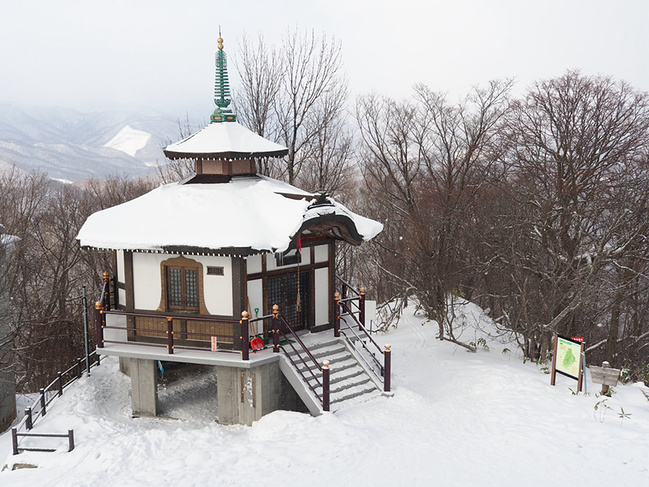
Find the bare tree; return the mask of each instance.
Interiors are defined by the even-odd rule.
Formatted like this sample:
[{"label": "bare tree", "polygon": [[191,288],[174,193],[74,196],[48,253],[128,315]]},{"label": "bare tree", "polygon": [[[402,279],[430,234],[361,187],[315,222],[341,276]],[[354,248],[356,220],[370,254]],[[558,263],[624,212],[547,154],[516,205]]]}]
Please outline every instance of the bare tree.
[{"label": "bare tree", "polygon": [[[524,99],[515,103],[508,131],[509,147],[506,162],[511,170],[509,182],[514,200],[510,222],[516,225],[517,244],[503,244],[500,261],[515,278],[517,288],[505,310],[513,316],[512,310],[523,306],[524,312],[515,314],[521,322],[515,326],[525,330],[531,343],[527,344],[528,354],[538,349],[543,354],[547,349],[552,331],[567,334],[581,333],[595,326],[584,321],[609,312],[611,300],[618,303],[628,292],[625,282],[640,271],[632,265],[624,265],[624,272],[613,272],[628,256],[646,248],[638,243],[646,241],[647,224],[644,198],[647,180],[641,173],[639,181],[628,185],[646,152],[649,123],[649,99],[646,94],[635,91],[628,84],[603,77],[587,77],[571,70],[562,77],[533,84]],[[611,340],[620,334],[614,312],[609,323]],[[642,212],[630,211],[633,207],[643,208]],[[609,303],[603,308],[596,304]],[[600,308],[599,315],[593,311]]]},{"label": "bare tree", "polygon": [[260,35],[256,45],[244,36],[236,63],[242,86],[235,96],[235,105],[240,120],[252,130],[289,148],[289,153],[281,165],[271,160],[262,162],[261,172],[276,177],[284,178],[291,184],[296,183],[302,169],[308,159],[314,160],[322,146],[342,147],[338,120],[344,119],[345,107],[348,95],[347,85],[342,73],[341,43],[329,39],[324,35],[317,37],[314,31],[302,33],[296,30],[287,32],[283,38],[281,48],[268,47]]},{"label": "bare tree", "polygon": [[396,102],[371,96],[360,99],[356,110],[363,142],[364,173],[389,223],[377,242],[385,248],[382,264],[386,275],[402,284],[404,289],[414,289],[427,314],[439,324],[439,339],[447,339],[471,349],[469,345],[457,339],[454,325],[448,318],[448,302],[453,295],[469,293],[471,276],[467,266],[467,239],[477,200],[486,187],[499,152],[494,139],[507,111],[511,82],[491,82],[487,88],[475,88],[465,100],[456,105],[449,104],[444,95],[432,92],[425,86],[416,86],[417,104]]}]

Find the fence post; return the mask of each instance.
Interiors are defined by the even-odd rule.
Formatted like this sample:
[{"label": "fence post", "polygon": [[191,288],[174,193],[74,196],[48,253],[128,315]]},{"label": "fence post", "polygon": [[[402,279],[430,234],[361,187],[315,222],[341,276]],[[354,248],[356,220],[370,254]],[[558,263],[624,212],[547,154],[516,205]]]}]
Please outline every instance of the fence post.
[{"label": "fence post", "polygon": [[386,344],[384,354],[384,392],[390,392],[391,388],[391,345]]},{"label": "fence post", "polygon": [[44,388],[41,388],[40,391],[41,414],[42,416],[46,415],[46,407],[45,392]]},{"label": "fence post", "polygon": [[167,346],[168,350],[168,354],[173,354],[174,352],[173,323],[173,318],[169,317],[167,317],[167,330],[168,342]]},{"label": "fence post", "polygon": [[84,350],[86,359],[87,371],[87,375],[90,376],[90,371],[89,348],[89,337],[88,314],[88,308],[86,292],[86,287],[82,285],[82,305],[83,315],[84,337]]},{"label": "fence post", "polygon": [[280,329],[281,323],[279,317],[279,307],[276,303],[273,307],[272,320],[273,344],[273,353],[279,353],[280,349]]},{"label": "fence post", "polygon": [[110,280],[108,272],[104,272],[103,274],[104,288],[103,286],[104,292],[104,302],[106,305],[106,309],[109,310],[111,309],[110,290]]},{"label": "fence post", "polygon": [[26,423],[25,422],[26,428],[27,430],[31,430],[33,428],[32,411],[31,407],[29,407],[25,409]]},{"label": "fence post", "polygon": [[62,373],[60,372],[58,372],[57,381],[58,379],[59,392],[59,396],[62,396],[63,394],[63,386]]},{"label": "fence post", "polygon": [[323,405],[323,411],[330,411],[330,378],[329,361],[324,359],[322,368],[323,390],[323,399],[322,397]]},{"label": "fence post", "polygon": [[334,295],[334,337],[340,337],[340,295],[337,291]]},{"label": "fence post", "polygon": [[19,453],[18,450],[17,428],[12,428],[12,441],[13,451],[13,455],[17,455]]},{"label": "fence post", "polygon": [[73,451],[75,446],[74,441],[74,435],[73,430],[68,430],[69,449],[68,452],[69,452]]},{"label": "fence post", "polygon": [[[359,291],[359,321],[364,328],[365,325],[365,290],[366,289],[362,288]],[[363,327],[359,326],[359,331],[361,331]]]},{"label": "fence post", "polygon": [[241,344],[242,360],[249,361],[249,324],[248,313],[244,310],[242,313],[242,319],[240,320],[241,328]]},{"label": "fence post", "polygon": [[77,359],[78,371],[78,378],[80,379],[82,376],[82,359],[80,358]]},{"label": "fence post", "polygon": [[102,313],[102,307],[101,302],[97,301],[95,305],[96,334],[97,336],[97,348],[104,348],[103,326]]},{"label": "fence post", "polygon": [[99,366],[100,364],[100,354],[96,353],[95,352],[96,360],[96,366]]}]

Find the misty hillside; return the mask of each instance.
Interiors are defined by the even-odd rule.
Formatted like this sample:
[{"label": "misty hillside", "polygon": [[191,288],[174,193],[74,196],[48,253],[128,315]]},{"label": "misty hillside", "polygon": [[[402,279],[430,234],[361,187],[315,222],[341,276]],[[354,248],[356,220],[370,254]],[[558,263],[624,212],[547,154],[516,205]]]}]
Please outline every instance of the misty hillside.
[{"label": "misty hillside", "polygon": [[141,175],[153,171],[157,163],[163,161],[162,147],[180,138],[177,122],[152,111],[130,112],[117,110],[87,113],[61,108],[45,108],[0,104],[0,167],[15,166],[23,171],[40,170],[47,172],[52,178],[77,181],[93,177],[102,177],[117,173],[130,176]]}]

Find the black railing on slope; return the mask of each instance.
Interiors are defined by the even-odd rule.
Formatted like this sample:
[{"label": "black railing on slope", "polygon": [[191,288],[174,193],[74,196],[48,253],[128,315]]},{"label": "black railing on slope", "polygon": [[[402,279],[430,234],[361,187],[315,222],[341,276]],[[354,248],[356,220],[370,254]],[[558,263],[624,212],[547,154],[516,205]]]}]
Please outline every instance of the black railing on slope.
[{"label": "black railing on slope", "polygon": [[68,433],[64,434],[26,433],[33,429],[35,422],[47,414],[47,410],[50,404],[58,397],[62,396],[65,389],[74,382],[83,376],[83,370],[91,368],[100,365],[100,358],[94,350],[89,356],[90,360],[90,366],[85,365],[86,358],[79,358],[76,363],[64,372],[59,372],[56,379],[54,380],[44,388],[40,389],[39,397],[33,402],[31,406],[25,409],[25,415],[18,425],[12,429],[12,438],[13,454],[16,455],[23,451],[33,451],[52,452],[57,450],[50,448],[26,447],[20,447],[19,437],[38,437],[42,438],[53,437],[68,437],[68,451],[72,451],[74,447],[74,436],[72,430],[68,430]]}]

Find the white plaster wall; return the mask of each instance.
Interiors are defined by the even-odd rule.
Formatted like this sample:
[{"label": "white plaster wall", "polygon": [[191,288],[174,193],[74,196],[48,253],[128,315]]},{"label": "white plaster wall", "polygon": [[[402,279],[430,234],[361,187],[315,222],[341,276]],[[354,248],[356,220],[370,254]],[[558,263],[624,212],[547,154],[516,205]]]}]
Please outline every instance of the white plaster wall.
[{"label": "white plaster wall", "polygon": [[[232,268],[232,262],[230,257],[210,256],[188,256],[188,258],[195,260],[203,265],[204,300],[209,314],[231,316],[233,312]],[[207,266],[218,266],[224,268],[224,276],[207,275]]]},{"label": "white plaster wall", "polygon": [[126,294],[125,289],[118,289],[118,301],[120,304],[121,305],[125,305],[126,301]]},{"label": "white plaster wall", "polygon": [[[297,267],[297,264],[291,265],[286,265],[278,267],[276,264],[275,256],[272,254],[267,254],[267,270],[285,269]],[[301,255],[302,261],[299,265],[307,265],[311,263],[310,254],[310,248],[304,247],[302,250]],[[288,252],[285,256],[293,256],[297,253],[295,249]]]},{"label": "white plaster wall", "polygon": [[[263,283],[262,279],[255,279],[247,282],[247,286],[248,298],[250,302],[250,310],[254,319],[255,315],[255,308],[259,308],[259,316],[262,316],[264,312],[263,299]],[[272,310],[269,310],[270,313]]]},{"label": "white plaster wall", "polygon": [[327,245],[320,245],[315,247],[315,263],[327,262],[329,259],[329,246]]},{"label": "white plaster wall", "polygon": [[321,269],[316,269],[314,273],[315,275],[315,324],[316,326],[328,323],[329,321],[329,303],[330,299],[329,292],[329,268],[323,268]]},{"label": "white plaster wall", "polygon": [[[233,300],[232,281],[232,266],[230,257],[208,256],[185,256],[189,259],[201,263],[203,267],[203,296],[209,314],[231,316],[233,312],[232,305]],[[175,254],[133,253],[134,300],[134,308],[142,310],[156,310],[160,303],[162,289],[161,280],[162,276],[161,265],[164,260],[179,256]],[[207,266],[219,266],[224,268],[224,276],[207,275]]]},{"label": "white plaster wall", "polygon": [[161,270],[160,265],[162,261],[167,259],[171,256],[167,254],[147,253],[139,253],[133,252],[134,305],[135,309],[144,310],[156,310],[160,304],[161,294]]},{"label": "white plaster wall", "polygon": [[[248,275],[262,272],[262,254],[250,256],[246,257],[247,273]],[[273,254],[268,254],[271,255]]]},{"label": "white plaster wall", "polygon": [[[116,250],[117,272],[117,282],[125,283],[124,259],[124,250]],[[125,302],[120,299],[120,303]]]},{"label": "white plaster wall", "polygon": [[[112,327],[109,329],[104,329],[104,340],[111,341],[128,342],[126,326],[127,328],[127,321],[126,316],[106,314],[106,325]],[[111,328],[113,327],[117,327],[121,329]]]}]

